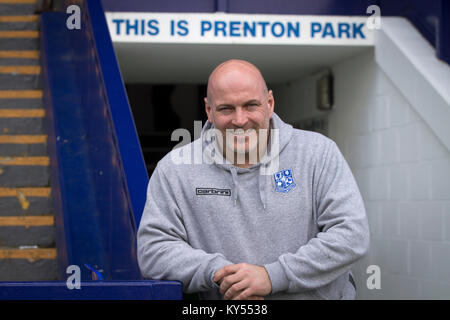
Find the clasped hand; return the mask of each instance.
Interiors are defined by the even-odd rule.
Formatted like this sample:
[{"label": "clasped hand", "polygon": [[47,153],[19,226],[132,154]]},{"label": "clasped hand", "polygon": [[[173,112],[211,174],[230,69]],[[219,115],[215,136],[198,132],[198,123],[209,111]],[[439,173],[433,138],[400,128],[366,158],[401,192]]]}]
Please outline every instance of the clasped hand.
[{"label": "clasped hand", "polygon": [[213,280],[220,285],[220,293],[223,294],[226,300],[263,300],[265,296],[269,294],[272,289],[269,275],[264,267],[245,263],[236,264],[228,265],[218,270],[215,274]]}]

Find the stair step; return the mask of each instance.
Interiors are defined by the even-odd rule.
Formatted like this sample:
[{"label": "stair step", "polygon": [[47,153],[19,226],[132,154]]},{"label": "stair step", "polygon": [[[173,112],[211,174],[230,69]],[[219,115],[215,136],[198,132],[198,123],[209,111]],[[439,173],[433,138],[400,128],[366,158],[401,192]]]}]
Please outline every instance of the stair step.
[{"label": "stair step", "polygon": [[35,15],[29,15],[15,16],[9,15],[11,16],[0,16],[0,31],[20,31],[27,30],[34,31],[38,30],[39,26],[39,16]]},{"label": "stair step", "polygon": [[39,16],[37,15],[1,15],[0,18],[0,23],[17,22],[38,22],[39,20]]},{"label": "stair step", "polygon": [[41,73],[41,67],[39,66],[0,66],[0,74],[30,74],[37,75]]},{"label": "stair step", "polygon": [[42,90],[0,90],[0,99],[42,99],[43,95],[43,94]]},{"label": "stair step", "polygon": [[51,187],[25,188],[4,188],[0,187],[0,216],[22,215],[24,216],[47,215],[52,211],[50,193],[51,195]]},{"label": "stair step", "polygon": [[8,30],[6,31],[0,31],[0,50],[35,50],[39,48],[39,31],[31,30]]},{"label": "stair step", "polygon": [[47,145],[43,143],[41,144],[4,144],[0,143],[0,147],[2,156],[42,156],[47,154]]},{"label": "stair step", "polygon": [[36,4],[36,0],[0,0],[0,3],[3,4],[16,4],[14,5],[21,4]]},{"label": "stair step", "polygon": [[0,0],[0,3],[5,4],[31,4],[36,3],[36,0]]},{"label": "stair step", "polygon": [[39,74],[0,74],[0,87],[3,89],[38,89],[42,88],[41,78]]},{"label": "stair step", "polygon": [[56,259],[56,248],[39,248],[27,249],[5,248],[0,248],[0,259],[26,259],[31,262],[43,259]]},{"label": "stair step", "polygon": [[14,38],[12,39],[23,38],[39,38],[39,31],[31,30],[9,30],[5,31],[0,31],[0,39],[7,39]]},{"label": "stair step", "polygon": [[49,164],[49,157],[47,156],[33,157],[1,157],[0,155],[0,166],[48,166]]},{"label": "stair step", "polygon": [[43,106],[42,98],[43,96],[42,90],[0,90],[0,108],[22,109],[29,108],[42,108]]},{"label": "stair step", "polygon": [[47,144],[46,146],[47,136],[45,135],[0,135],[0,144],[1,156],[43,156],[47,155]]},{"label": "stair step", "polygon": [[36,65],[34,66],[4,66],[0,65],[0,88],[5,89],[23,90],[28,89],[40,89],[41,87],[40,77],[41,71],[41,67]]},{"label": "stair step", "polygon": [[43,247],[55,247],[54,217],[49,215],[45,216],[10,216],[0,217],[0,247],[7,247],[34,246]]},{"label": "stair step", "polygon": [[40,157],[0,157],[0,186],[3,187],[35,187],[48,186],[50,182],[49,167],[49,158],[42,156]]},{"label": "stair step", "polygon": [[44,123],[45,109],[0,109],[0,134],[19,135],[42,134],[44,131]]},{"label": "stair step", "polygon": [[41,144],[46,143],[47,139],[47,135],[0,135],[0,144]]},{"label": "stair step", "polygon": [[0,109],[0,118],[41,118],[45,117],[45,109]]},{"label": "stair step", "polygon": [[23,135],[40,134],[44,134],[45,130],[44,118],[40,117],[36,117],[32,118],[0,118],[0,134],[18,134]]},{"label": "stair step", "polygon": [[0,0],[0,12],[4,15],[28,15],[33,14],[36,8],[36,0]]},{"label": "stair step", "polygon": [[43,108],[43,103],[42,98],[19,98],[15,99],[5,98],[0,98],[0,109],[32,109]]},{"label": "stair step", "polygon": [[34,186],[32,187],[48,186],[50,182],[50,178],[49,171],[48,167],[36,166],[10,166],[8,167],[0,168],[0,187],[13,187]]},{"label": "stair step", "polygon": [[15,226],[15,227],[19,226],[27,228],[31,227],[40,226],[54,226],[54,219],[53,215],[44,215],[42,216],[0,216],[0,227],[6,227],[6,226],[10,227]]},{"label": "stair step", "polygon": [[7,248],[0,248],[0,281],[34,281],[57,280],[57,262],[56,260],[57,252],[55,248],[37,248],[27,249]]},{"label": "stair step", "polygon": [[4,50],[0,51],[0,58],[8,58],[27,59],[39,59],[39,51],[37,50]]},{"label": "stair step", "polygon": [[39,54],[40,54],[38,50],[2,50],[0,53],[0,65],[40,65]]}]

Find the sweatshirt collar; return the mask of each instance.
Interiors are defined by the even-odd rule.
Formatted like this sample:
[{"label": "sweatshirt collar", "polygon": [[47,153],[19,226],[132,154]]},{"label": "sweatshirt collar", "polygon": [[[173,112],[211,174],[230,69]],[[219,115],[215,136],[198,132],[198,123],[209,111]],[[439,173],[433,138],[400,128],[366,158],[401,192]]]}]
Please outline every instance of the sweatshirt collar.
[{"label": "sweatshirt collar", "polygon": [[271,180],[267,178],[267,175],[273,174],[271,166],[280,155],[291,139],[293,130],[292,126],[283,122],[275,112],[270,120],[269,128],[271,129],[269,139],[269,143],[265,154],[258,163],[246,168],[242,168],[235,166],[225,159],[222,154],[214,135],[214,125],[208,121],[204,125],[201,136],[203,149],[209,148],[209,152],[205,152],[204,155],[209,158],[208,160],[218,167],[229,172],[230,172],[233,184],[233,197],[234,205],[237,205],[239,189],[239,174],[259,169],[259,175],[258,180],[260,199],[265,210],[266,208],[266,198],[267,186]]}]

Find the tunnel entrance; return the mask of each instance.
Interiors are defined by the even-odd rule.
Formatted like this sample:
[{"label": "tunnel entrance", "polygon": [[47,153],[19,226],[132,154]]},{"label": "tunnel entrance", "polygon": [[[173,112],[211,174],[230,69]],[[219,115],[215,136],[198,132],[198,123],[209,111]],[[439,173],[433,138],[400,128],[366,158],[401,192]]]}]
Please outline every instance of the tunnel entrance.
[{"label": "tunnel entrance", "polygon": [[183,128],[188,130],[194,138],[194,121],[202,121],[203,125],[207,119],[203,99],[206,95],[206,85],[209,74],[220,63],[232,58],[248,60],[256,65],[261,71],[270,89],[274,91],[275,105],[275,112],[286,122],[300,129],[316,131],[329,136],[329,116],[333,111],[332,104],[329,110],[322,108],[324,74],[331,77],[324,82],[329,84],[328,89],[332,99],[336,95],[332,69],[334,65],[351,57],[369,52],[373,48],[353,46],[292,46],[270,45],[215,45],[193,44],[123,43],[118,42],[114,44],[144,156],[150,176],[158,161],[180,141],[171,141],[171,134],[175,129]]}]

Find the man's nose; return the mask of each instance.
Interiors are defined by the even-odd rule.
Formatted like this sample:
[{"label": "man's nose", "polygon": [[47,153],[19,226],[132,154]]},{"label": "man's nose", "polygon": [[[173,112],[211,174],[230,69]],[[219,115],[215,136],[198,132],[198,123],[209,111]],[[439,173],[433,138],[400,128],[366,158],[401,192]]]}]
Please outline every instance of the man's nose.
[{"label": "man's nose", "polygon": [[239,127],[244,127],[247,122],[247,117],[245,112],[242,108],[238,107],[234,113],[234,116],[232,122],[234,126]]}]

